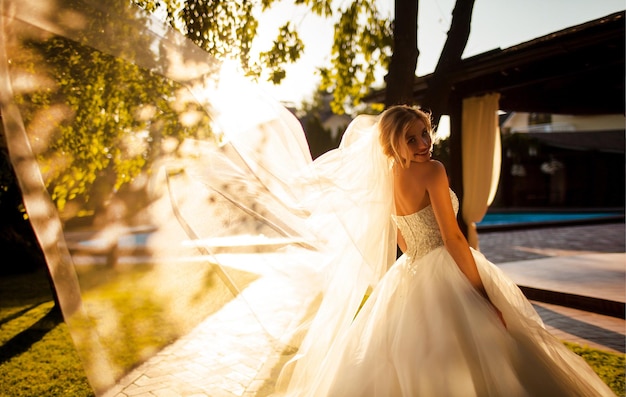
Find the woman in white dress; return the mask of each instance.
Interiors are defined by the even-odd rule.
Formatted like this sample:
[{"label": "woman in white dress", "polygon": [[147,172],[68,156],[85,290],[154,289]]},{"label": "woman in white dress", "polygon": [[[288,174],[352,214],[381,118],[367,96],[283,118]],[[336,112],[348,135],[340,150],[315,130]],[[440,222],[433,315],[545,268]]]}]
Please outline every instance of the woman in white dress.
[{"label": "woman in white dress", "polygon": [[[389,214],[397,226],[399,245],[404,253],[386,272],[354,319],[344,326],[335,326],[329,309],[322,304],[319,315],[324,319],[317,324],[313,322],[299,353],[283,370],[278,387],[283,395],[321,397],[328,396],[427,397],[450,396],[466,397],[503,396],[614,396],[612,392],[582,359],[566,348],[562,342],[546,331],[538,315],[514,283],[478,252],[470,248],[457,223],[458,200],[449,187],[445,169],[440,162],[431,159],[432,141],[430,115],[416,108],[407,106],[394,106],[385,111],[378,120],[379,144],[372,140],[372,163],[380,165],[376,158],[387,159],[391,172],[374,177],[392,179],[395,215]],[[338,290],[328,287],[331,296]],[[343,279],[344,290],[351,287]],[[334,330],[324,332],[326,324]]]},{"label": "woman in white dress", "polygon": [[[122,224],[117,211],[140,208],[127,225],[144,224],[151,214],[159,212],[151,221],[162,226],[163,236],[175,251],[162,251],[166,263],[179,252],[169,215],[160,213],[172,195],[156,178],[166,166],[192,174],[192,164],[200,171],[198,179],[212,186],[247,185],[251,188],[236,190],[265,211],[254,219],[273,216],[281,227],[305,243],[302,258],[323,273],[323,299],[312,320],[303,324],[305,335],[293,360],[284,367],[277,388],[290,396],[394,397],[481,396],[608,396],[613,394],[583,361],[544,329],[540,319],[518,288],[479,253],[470,249],[456,223],[457,201],[440,163],[430,159],[431,127],[429,116],[416,108],[401,106],[388,109],[380,118],[359,115],[348,128],[339,147],[312,161],[300,122],[285,108],[267,99],[231,68],[200,51],[191,41],[122,1],[119,7],[92,0],[57,2],[51,7],[29,7],[30,2],[10,1],[0,11],[3,29],[10,33],[0,37],[1,100],[6,137],[19,152],[21,179],[28,181],[34,208],[45,209],[50,199],[34,167],[36,150],[45,151],[56,125],[41,129],[41,119],[73,124],[63,95],[54,91],[67,84],[54,78],[67,79],[45,63],[36,68],[31,65],[42,57],[37,41],[55,43],[55,34],[86,46],[85,55],[94,49],[140,68],[144,75],[159,75],[176,83],[176,95],[168,95],[172,109],[180,109],[180,142],[162,133],[161,119],[148,120],[157,107],[148,100],[137,102],[132,130],[127,131],[129,157],[137,150],[160,154],[148,162],[137,179],[137,187],[145,183],[146,203],[138,204],[136,195],[116,196],[116,210],[106,226],[117,232]],[[97,329],[81,328],[92,321],[67,321],[73,315],[83,313],[71,261],[60,258],[58,231],[70,223],[52,222],[56,209],[37,210],[41,243],[51,261],[66,320],[77,339],[90,341],[79,350],[86,362],[97,356],[96,365],[86,366],[100,387],[108,386],[121,369],[107,368],[105,343]],[[212,133],[223,133],[214,152],[184,133],[201,112],[192,109],[203,109],[211,120]],[[38,98],[26,112],[36,116],[30,128],[34,145],[29,145],[17,104],[30,104],[29,95]],[[77,121],[87,131],[101,131],[100,116]],[[102,114],[119,107],[115,94],[102,108]],[[79,81],[100,71],[96,68],[71,80]],[[198,121],[199,134],[191,136],[206,137],[205,123]],[[74,65],[75,51],[56,54],[73,58],[67,65]],[[405,253],[395,261],[397,240]],[[44,175],[56,157],[43,164]],[[154,128],[156,139],[144,133]],[[53,94],[55,103],[42,100]],[[200,218],[206,212],[189,212]],[[362,309],[361,301],[372,290]]]}]

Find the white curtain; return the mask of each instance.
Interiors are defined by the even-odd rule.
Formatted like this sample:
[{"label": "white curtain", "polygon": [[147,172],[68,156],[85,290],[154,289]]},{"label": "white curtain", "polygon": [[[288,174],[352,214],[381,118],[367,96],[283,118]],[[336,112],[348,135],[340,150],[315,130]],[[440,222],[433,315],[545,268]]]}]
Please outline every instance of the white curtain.
[{"label": "white curtain", "polygon": [[500,93],[495,93],[477,97],[463,99],[462,128],[462,157],[463,179],[463,195],[462,210],[463,218],[468,227],[468,241],[473,248],[478,249],[478,237],[475,223],[481,221],[494,198],[497,190],[501,166],[501,148],[498,115]]}]

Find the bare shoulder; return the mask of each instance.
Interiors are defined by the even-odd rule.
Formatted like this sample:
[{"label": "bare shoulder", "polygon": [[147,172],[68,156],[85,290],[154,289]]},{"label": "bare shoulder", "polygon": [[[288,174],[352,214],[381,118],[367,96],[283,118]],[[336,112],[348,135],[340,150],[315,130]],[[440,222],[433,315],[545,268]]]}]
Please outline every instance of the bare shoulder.
[{"label": "bare shoulder", "polygon": [[445,167],[440,161],[436,160],[431,160],[423,164],[423,177],[425,182],[429,185],[445,183],[446,184],[448,183],[447,174]]},{"label": "bare shoulder", "polygon": [[446,172],[445,165],[438,160],[431,159],[428,163],[435,173],[436,172],[440,174],[442,173],[445,174]]}]

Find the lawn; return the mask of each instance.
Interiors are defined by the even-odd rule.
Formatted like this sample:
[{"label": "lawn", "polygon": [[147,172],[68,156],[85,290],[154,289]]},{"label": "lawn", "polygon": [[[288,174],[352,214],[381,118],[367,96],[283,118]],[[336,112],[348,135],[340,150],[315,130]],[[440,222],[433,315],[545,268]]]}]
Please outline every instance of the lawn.
[{"label": "lawn", "polygon": [[[210,264],[199,262],[179,262],[171,266],[136,265],[121,271],[103,267],[79,273],[84,310],[66,322],[55,305],[45,272],[0,277],[0,396],[70,396],[74,397],[95,395],[87,379],[98,382],[102,379],[119,378],[163,348],[189,332],[203,320],[234,298]],[[229,275],[236,285],[242,289],[257,278],[255,274],[229,269]],[[99,364],[104,361],[109,365],[104,367]],[[102,373],[108,367],[110,371]]]},{"label": "lawn", "polygon": [[[55,307],[47,280],[42,272],[22,275],[0,277],[0,395],[9,397],[56,396],[86,397],[94,395],[67,326]],[[173,318],[164,314],[163,308],[156,308],[151,301],[147,303],[137,298],[143,288],[148,288],[154,281],[152,272],[147,269],[112,279],[101,273],[92,273],[89,279],[82,279],[82,285],[89,285],[87,299],[92,306],[107,299],[113,299],[112,305],[121,311],[120,320],[124,325],[119,329],[144,329],[149,331],[139,333],[129,340],[122,341],[115,332],[109,333],[107,341],[111,344],[108,354],[121,370],[128,370],[144,352],[144,348],[150,350],[162,348],[190,329],[203,318],[223,305],[227,299],[223,291],[219,291],[220,297],[198,295],[196,288],[187,288],[189,295],[168,309],[175,311],[192,301],[195,308],[188,316]],[[566,342],[567,347],[585,359],[618,396],[624,396],[625,360],[624,354],[616,354]],[[254,277],[245,273],[238,273],[239,282],[251,282]],[[209,278],[195,277],[200,280],[196,286],[208,285],[216,281]],[[158,332],[151,332],[153,324],[158,321],[160,325]],[[136,288],[130,290],[126,287],[130,280]],[[130,350],[128,343],[136,346]],[[96,309],[104,310],[105,304]]]}]

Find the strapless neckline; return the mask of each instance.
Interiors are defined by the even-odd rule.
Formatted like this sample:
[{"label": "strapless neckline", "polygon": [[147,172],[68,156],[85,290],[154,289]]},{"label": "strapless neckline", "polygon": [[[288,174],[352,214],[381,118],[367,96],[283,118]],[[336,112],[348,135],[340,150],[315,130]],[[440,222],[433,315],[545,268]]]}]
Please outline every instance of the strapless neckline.
[{"label": "strapless neckline", "polygon": [[396,217],[401,218],[405,218],[409,217],[414,216],[426,210],[431,207],[431,204],[428,204],[428,205],[421,209],[409,214],[405,215],[396,215]]}]

